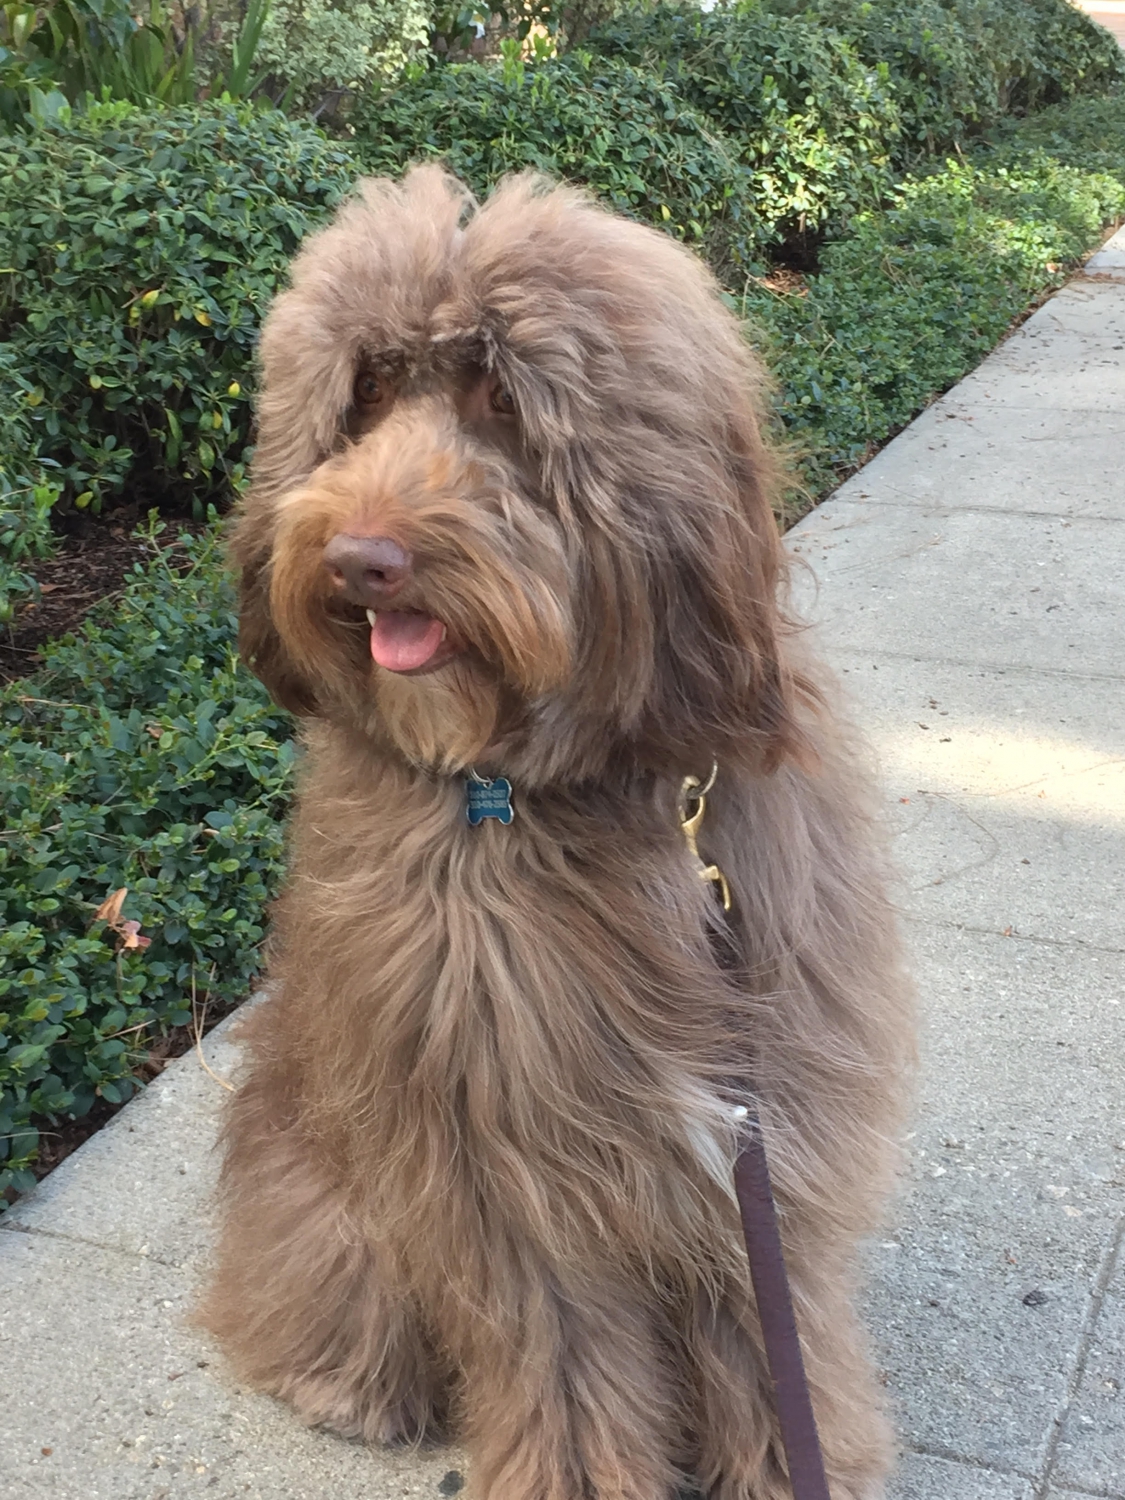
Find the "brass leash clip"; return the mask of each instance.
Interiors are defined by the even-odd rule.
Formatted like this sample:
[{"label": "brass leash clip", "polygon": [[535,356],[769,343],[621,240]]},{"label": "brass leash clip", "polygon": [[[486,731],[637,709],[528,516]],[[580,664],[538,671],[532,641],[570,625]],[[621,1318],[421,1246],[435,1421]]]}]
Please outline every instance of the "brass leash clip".
[{"label": "brass leash clip", "polygon": [[718,764],[714,762],[705,783],[690,775],[684,778],[681,788],[678,807],[681,828],[690,854],[699,866],[699,878],[716,886],[718,890],[724,912],[730,912],[732,905],[732,898],[728,881],[716,864],[707,865],[700,854],[698,846],[698,835],[706,810],[706,795],[712,789],[717,776]]}]

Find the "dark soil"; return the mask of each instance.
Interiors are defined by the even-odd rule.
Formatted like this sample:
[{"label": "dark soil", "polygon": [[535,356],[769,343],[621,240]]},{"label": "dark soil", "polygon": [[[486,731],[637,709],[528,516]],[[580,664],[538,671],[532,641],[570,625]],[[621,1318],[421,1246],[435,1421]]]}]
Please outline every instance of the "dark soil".
[{"label": "dark soil", "polygon": [[[40,600],[29,599],[19,606],[14,621],[0,629],[0,685],[33,674],[39,663],[39,650],[46,641],[77,630],[90,610],[98,603],[119,593],[135,562],[144,562],[150,553],[146,544],[132,535],[139,518],[130,507],[99,518],[67,516],[68,531],[59,538],[57,554],[26,569],[36,578],[40,589]],[[178,521],[177,526],[189,530],[195,529],[190,522]]]},{"label": "dark soil", "polygon": [[767,277],[758,278],[761,285],[777,294],[783,295],[792,294],[803,297],[807,296],[809,288],[805,275],[801,272],[785,266],[779,266],[773,268]]}]

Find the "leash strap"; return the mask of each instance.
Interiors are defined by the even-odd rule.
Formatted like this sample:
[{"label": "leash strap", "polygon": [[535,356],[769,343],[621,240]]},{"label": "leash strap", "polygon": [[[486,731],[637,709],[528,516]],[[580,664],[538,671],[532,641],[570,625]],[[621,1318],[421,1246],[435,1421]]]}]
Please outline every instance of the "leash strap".
[{"label": "leash strap", "polygon": [[[746,1121],[747,1135],[734,1167],[734,1182],[783,1446],[794,1500],[831,1500],[799,1340],[760,1121],[752,1117]],[[733,907],[730,884],[717,865],[707,864],[698,847],[698,836],[705,815],[707,795],[715,784],[719,766],[714,762],[706,779],[688,775],[682,781],[678,805],[681,832],[700,879],[710,885],[726,914]],[[719,964],[729,968],[733,956],[718,950]]]},{"label": "leash strap", "polygon": [[830,1500],[817,1428],[806,1377],[760,1123],[751,1118],[745,1143],[734,1165],[734,1180],[754,1291],[773,1389],[774,1399],[794,1500]]}]

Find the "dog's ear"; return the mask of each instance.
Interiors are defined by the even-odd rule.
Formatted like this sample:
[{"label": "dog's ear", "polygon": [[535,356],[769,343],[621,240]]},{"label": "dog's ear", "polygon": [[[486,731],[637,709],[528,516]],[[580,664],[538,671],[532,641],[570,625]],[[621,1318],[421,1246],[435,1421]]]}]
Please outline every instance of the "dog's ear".
[{"label": "dog's ear", "polygon": [[731,547],[717,549],[722,598],[733,608],[733,631],[742,659],[741,669],[735,669],[731,702],[734,713],[727,726],[735,737],[748,726],[757,744],[762,769],[769,772],[788,759],[812,768],[815,757],[808,729],[810,712],[821,702],[816,688],[798,666],[793,640],[799,627],[788,614],[789,568],[775,513],[775,502],[782,492],[782,477],[776,452],[763,441],[756,404],[748,400],[731,425],[727,441],[732,488],[736,501],[730,512]]},{"label": "dog's ear", "polygon": [[[771,503],[779,483],[775,457],[762,440],[752,399],[746,395],[729,403],[723,431],[708,434],[707,459],[693,471],[698,487],[693,497],[689,480],[676,517],[674,566],[659,591],[654,660],[655,687],[650,724],[673,734],[675,747],[688,746],[700,764],[711,755],[722,763],[741,762],[768,773],[790,758],[809,765],[808,709],[815,703],[815,691],[793,664],[791,642],[794,627],[785,614],[787,565]],[[712,468],[706,495],[700,482],[704,465]]]},{"label": "dog's ear", "polygon": [[239,652],[244,663],[266,686],[275,702],[295,715],[311,715],[317,711],[317,700],[311,685],[292,663],[274,623],[270,603],[270,581],[273,529],[253,495],[238,512],[229,543],[229,556],[238,576],[240,602],[239,621]]}]

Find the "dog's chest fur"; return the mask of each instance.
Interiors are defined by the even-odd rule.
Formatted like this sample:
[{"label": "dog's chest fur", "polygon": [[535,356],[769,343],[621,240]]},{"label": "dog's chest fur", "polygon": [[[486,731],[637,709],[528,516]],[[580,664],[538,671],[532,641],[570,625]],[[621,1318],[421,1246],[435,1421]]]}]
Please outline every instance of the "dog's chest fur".
[{"label": "dog's chest fur", "polygon": [[668,1234],[714,1237],[713,1215],[727,1195],[733,1143],[729,1109],[714,1092],[721,1062],[731,1066],[730,987],[713,959],[706,932],[707,896],[686,853],[670,799],[648,790],[620,800],[598,790],[562,799],[516,797],[516,822],[468,825],[463,782],[428,780],[366,755],[327,730],[314,735],[294,835],[294,875],[279,912],[275,976],[301,1003],[285,1011],[301,1067],[299,1109],[343,1162],[379,1144],[386,1171],[371,1192],[381,1203],[416,1202],[409,1234],[433,1232],[425,1207],[440,1217],[469,1181],[483,1213],[491,1200],[527,1217],[526,1229],[543,1240],[586,1235],[615,1217],[639,1228],[645,1256]]}]

